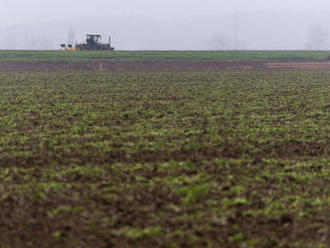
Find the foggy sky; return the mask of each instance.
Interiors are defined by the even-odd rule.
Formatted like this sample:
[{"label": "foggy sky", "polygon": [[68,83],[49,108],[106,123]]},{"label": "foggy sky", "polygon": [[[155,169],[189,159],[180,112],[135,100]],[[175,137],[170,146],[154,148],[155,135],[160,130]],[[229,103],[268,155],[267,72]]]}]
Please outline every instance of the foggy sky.
[{"label": "foggy sky", "polygon": [[133,15],[164,18],[183,17],[188,17],[196,15],[214,15],[223,13],[238,12],[244,12],[268,10],[283,10],[306,11],[330,11],[330,2],[327,0],[307,0],[303,1],[299,0],[70,0],[27,0],[0,0],[1,5],[0,20],[2,26],[18,24],[25,22],[30,22],[43,21],[43,22],[59,20],[72,17],[87,17],[107,15]]},{"label": "foggy sky", "polygon": [[83,42],[86,33],[99,33],[106,37],[110,35],[116,43],[115,48],[121,50],[224,50],[247,49],[260,50],[275,49],[279,50],[306,49],[330,49],[330,4],[329,0],[310,0],[306,1],[296,0],[115,0],[26,0],[0,0],[0,32],[4,35],[0,36],[0,49],[58,49],[60,44],[68,42],[68,31],[71,27],[75,32],[75,42]]}]

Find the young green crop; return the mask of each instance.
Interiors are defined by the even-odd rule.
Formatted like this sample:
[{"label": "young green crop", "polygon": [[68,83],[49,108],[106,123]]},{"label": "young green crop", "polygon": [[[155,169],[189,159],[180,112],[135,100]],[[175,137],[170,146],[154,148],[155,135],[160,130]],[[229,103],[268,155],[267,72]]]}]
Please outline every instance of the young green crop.
[{"label": "young green crop", "polygon": [[10,61],[15,62],[19,61],[23,62],[40,61],[101,61],[99,60],[108,61],[182,61],[180,62],[187,61],[286,61],[309,60],[326,60],[329,56],[329,51],[77,51],[73,52],[69,51],[0,51],[0,61]]},{"label": "young green crop", "polygon": [[9,247],[114,247],[312,247],[319,247],[330,242],[328,235],[328,215],[330,208],[330,154],[329,139],[330,107],[330,72],[164,72],[160,73],[96,72],[42,72],[36,73],[0,73],[0,246]]}]

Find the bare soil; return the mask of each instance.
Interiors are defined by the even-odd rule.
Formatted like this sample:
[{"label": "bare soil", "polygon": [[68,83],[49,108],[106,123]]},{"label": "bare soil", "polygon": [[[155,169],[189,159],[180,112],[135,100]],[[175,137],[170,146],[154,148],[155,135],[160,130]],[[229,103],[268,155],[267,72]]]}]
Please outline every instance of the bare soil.
[{"label": "bare soil", "polygon": [[[313,248],[330,247],[330,194],[329,89],[330,73],[325,72],[330,65],[323,62],[278,62],[274,63],[248,62],[106,62],[103,69],[122,73],[97,73],[98,62],[64,63],[53,62],[41,63],[17,63],[0,63],[0,164],[0,248],[101,248],[124,247],[165,248],[169,247],[290,248]],[[312,73],[307,70],[325,70]]]}]

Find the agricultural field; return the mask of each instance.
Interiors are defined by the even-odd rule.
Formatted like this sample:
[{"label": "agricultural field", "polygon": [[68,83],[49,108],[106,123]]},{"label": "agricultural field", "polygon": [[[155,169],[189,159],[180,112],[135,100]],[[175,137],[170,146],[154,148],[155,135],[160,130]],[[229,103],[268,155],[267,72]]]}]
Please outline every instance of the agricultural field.
[{"label": "agricultural field", "polygon": [[60,61],[75,62],[99,60],[110,61],[175,61],[179,62],[190,61],[241,61],[297,61],[316,60],[320,61],[325,60],[329,60],[329,51],[264,51],[81,51],[77,52],[61,51],[10,51],[2,50],[0,53],[0,61],[23,62],[41,61],[46,62],[53,61]]},{"label": "agricultural field", "polygon": [[216,247],[250,248],[273,247],[319,248],[330,246],[330,136],[330,72],[326,71],[188,71],[138,72],[102,71],[0,72],[0,248],[27,247]]}]

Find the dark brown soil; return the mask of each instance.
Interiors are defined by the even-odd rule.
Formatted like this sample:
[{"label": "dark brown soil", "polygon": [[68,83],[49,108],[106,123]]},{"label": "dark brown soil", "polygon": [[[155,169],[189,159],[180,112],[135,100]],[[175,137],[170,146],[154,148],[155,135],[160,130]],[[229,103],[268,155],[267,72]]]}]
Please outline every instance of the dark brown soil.
[{"label": "dark brown soil", "polygon": [[289,63],[233,62],[108,62],[103,65],[106,72],[98,73],[98,62],[62,63],[57,62],[37,63],[0,63],[0,165],[0,248],[85,248],[140,247],[147,248],[188,247],[271,248],[313,248],[330,247],[330,195],[329,98],[330,73],[323,71],[315,72],[294,70],[326,70],[330,63],[306,62]]}]

